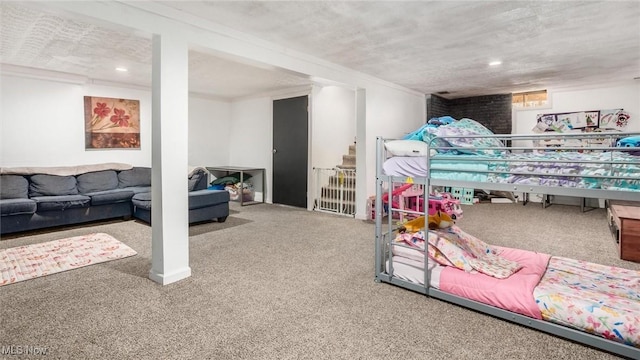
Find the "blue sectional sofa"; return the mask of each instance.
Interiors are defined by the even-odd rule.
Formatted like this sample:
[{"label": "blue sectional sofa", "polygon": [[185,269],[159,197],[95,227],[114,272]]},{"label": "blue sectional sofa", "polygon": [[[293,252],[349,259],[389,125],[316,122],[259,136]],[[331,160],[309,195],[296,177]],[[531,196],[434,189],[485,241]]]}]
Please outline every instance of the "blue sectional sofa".
[{"label": "blue sectional sofa", "polygon": [[[215,218],[219,222],[224,222],[228,216],[229,212],[229,204],[230,195],[228,191],[224,190],[212,190],[203,189],[199,190],[194,190],[189,192],[188,207],[189,205],[189,223],[193,223],[207,221]],[[135,194],[132,199],[133,207],[133,216],[148,223],[151,223],[151,192]]]},{"label": "blue sectional sofa", "polygon": [[[65,225],[77,224],[99,220],[117,218],[128,219],[132,217],[151,223],[151,168],[130,166],[117,164],[100,164],[77,167],[31,168],[0,168],[0,234],[5,234]],[[215,219],[220,222],[225,221],[229,213],[229,193],[225,191],[206,190],[208,183],[208,174],[204,168],[196,168],[189,173],[189,222],[193,223]]]}]

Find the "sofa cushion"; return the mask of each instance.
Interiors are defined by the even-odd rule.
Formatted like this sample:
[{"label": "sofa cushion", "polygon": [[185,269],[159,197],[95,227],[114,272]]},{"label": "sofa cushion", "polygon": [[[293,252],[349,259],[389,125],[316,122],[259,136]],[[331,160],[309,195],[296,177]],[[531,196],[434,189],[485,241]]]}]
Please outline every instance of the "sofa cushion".
[{"label": "sofa cushion", "polygon": [[[189,210],[193,210],[216,205],[222,203],[229,202],[230,198],[229,192],[225,190],[199,190],[195,191],[189,192],[188,205]],[[139,193],[133,196],[132,201],[133,205],[139,208],[150,210],[151,208],[151,192],[147,193]]]},{"label": "sofa cushion", "polygon": [[200,190],[189,192],[189,209],[191,210],[216,205],[222,203],[229,202],[230,198],[229,192],[225,190]]},{"label": "sofa cushion", "polygon": [[118,174],[119,188],[136,187],[147,186],[151,186],[151,168],[143,167],[134,167],[133,169],[120,171]]},{"label": "sofa cushion", "polygon": [[151,192],[148,192],[144,193],[139,193],[135,194],[132,198],[132,202],[135,207],[141,208],[149,210],[151,209],[151,196],[152,196]]},{"label": "sofa cushion", "polygon": [[150,193],[151,191],[151,187],[149,186],[141,186],[137,187],[130,187],[122,188],[122,190],[127,190],[133,192],[134,194],[143,193]]},{"label": "sofa cushion", "polygon": [[90,206],[91,199],[89,196],[81,195],[62,195],[60,196],[54,196],[34,197],[31,198],[36,201],[37,205],[37,212],[50,211],[56,210],[56,211],[68,209],[73,208],[81,208]]},{"label": "sofa cushion", "polygon": [[23,176],[19,175],[0,175],[0,199],[9,199],[28,198],[29,183],[27,179]]},{"label": "sofa cushion", "polygon": [[31,199],[22,198],[18,199],[4,199],[0,200],[0,212],[1,216],[15,215],[22,214],[32,214],[36,212],[37,206],[35,201]]},{"label": "sofa cushion", "polygon": [[77,176],[77,185],[79,193],[83,194],[88,193],[110,190],[118,188],[119,180],[116,171],[110,170],[106,170],[104,171],[91,172],[83,174]]},{"label": "sofa cushion", "polygon": [[90,197],[91,197],[91,205],[100,205],[116,203],[125,202],[131,201],[132,196],[133,198],[134,192],[127,189],[115,189],[113,190],[102,191],[83,194]]},{"label": "sofa cushion", "polygon": [[76,177],[72,176],[60,176],[52,175],[38,174],[31,177],[29,188],[29,197],[55,196],[68,195],[77,195],[78,193]]}]

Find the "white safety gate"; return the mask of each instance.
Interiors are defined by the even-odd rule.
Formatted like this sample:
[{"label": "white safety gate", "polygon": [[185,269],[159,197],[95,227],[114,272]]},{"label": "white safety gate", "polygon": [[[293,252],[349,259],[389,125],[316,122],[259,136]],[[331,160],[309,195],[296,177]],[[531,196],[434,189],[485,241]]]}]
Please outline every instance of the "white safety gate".
[{"label": "white safety gate", "polygon": [[319,211],[335,213],[340,215],[355,216],[356,209],[355,194],[355,170],[351,169],[329,168],[314,168],[315,187],[316,191],[314,202],[314,210]]}]

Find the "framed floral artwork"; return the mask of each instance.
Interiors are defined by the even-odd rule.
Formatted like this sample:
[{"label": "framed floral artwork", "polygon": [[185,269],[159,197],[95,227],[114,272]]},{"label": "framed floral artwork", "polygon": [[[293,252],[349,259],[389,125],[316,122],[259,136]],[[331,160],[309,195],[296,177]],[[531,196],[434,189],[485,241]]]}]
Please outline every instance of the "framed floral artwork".
[{"label": "framed floral artwork", "polygon": [[101,97],[84,96],[84,103],[85,125],[85,149],[112,149],[116,148],[125,149],[140,149],[140,113],[139,100],[122,99]]}]

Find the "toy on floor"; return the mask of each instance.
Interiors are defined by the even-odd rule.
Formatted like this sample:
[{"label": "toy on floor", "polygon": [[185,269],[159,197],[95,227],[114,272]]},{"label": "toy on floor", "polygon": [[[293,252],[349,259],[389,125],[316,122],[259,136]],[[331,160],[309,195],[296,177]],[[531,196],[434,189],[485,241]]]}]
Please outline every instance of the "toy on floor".
[{"label": "toy on floor", "polygon": [[[393,209],[397,209],[401,210],[393,213],[393,218],[399,218],[402,223],[405,219],[405,217],[414,218],[419,214],[415,214],[424,211],[424,191],[422,187],[417,187],[412,183],[406,183],[394,189],[391,193],[391,200],[388,192],[385,191],[382,196],[383,208],[389,214],[389,202]],[[463,215],[463,211],[460,205],[461,201],[453,197],[450,193],[445,192],[443,193],[433,193],[429,194],[428,207],[428,214],[433,215],[439,212],[445,213],[453,220],[461,219]],[[403,213],[402,210],[410,210],[416,213]]]},{"label": "toy on floor", "polygon": [[454,220],[462,218],[463,211],[460,205],[460,200],[454,198],[448,193],[441,193],[437,195],[430,195],[429,200],[429,206],[428,211],[429,215],[433,215],[439,212],[443,212],[450,216]]}]

